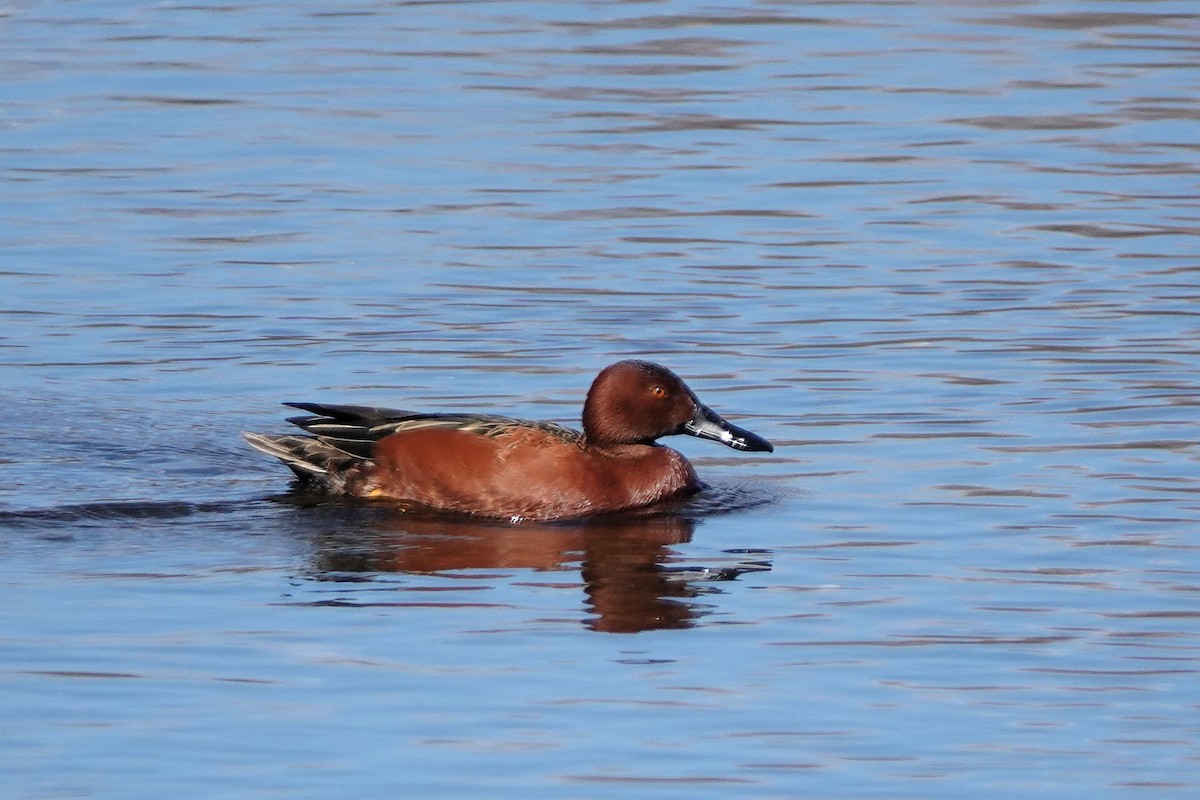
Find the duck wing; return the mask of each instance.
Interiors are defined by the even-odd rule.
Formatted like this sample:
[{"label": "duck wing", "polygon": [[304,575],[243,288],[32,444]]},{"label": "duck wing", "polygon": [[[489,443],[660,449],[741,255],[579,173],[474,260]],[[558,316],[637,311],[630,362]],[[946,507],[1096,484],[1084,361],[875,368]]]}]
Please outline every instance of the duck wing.
[{"label": "duck wing", "polygon": [[309,415],[292,417],[287,420],[324,442],[346,453],[366,459],[371,459],[374,443],[389,435],[423,429],[455,429],[495,438],[518,429],[534,429],[579,446],[583,446],[583,433],[552,422],[530,421],[495,415],[444,413],[419,413],[402,410],[369,406],[304,403],[285,403],[285,405],[309,412]]}]

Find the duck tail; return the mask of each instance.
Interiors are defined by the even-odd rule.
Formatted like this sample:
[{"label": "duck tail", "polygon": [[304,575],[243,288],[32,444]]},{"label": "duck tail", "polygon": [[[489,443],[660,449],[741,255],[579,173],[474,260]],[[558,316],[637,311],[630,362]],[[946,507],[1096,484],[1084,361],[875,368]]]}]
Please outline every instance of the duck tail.
[{"label": "duck tail", "polygon": [[370,461],[346,452],[319,438],[291,435],[270,436],[243,431],[242,436],[250,446],[259,451],[278,459],[292,471],[303,486],[337,494],[355,494],[354,487],[365,472],[364,468],[371,465]]}]

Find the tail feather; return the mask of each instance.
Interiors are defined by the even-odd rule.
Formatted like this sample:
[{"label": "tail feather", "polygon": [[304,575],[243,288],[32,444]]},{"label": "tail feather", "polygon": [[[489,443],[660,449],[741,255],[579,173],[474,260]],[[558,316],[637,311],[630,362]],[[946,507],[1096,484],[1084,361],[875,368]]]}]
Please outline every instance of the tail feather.
[{"label": "tail feather", "polygon": [[242,436],[253,448],[278,459],[290,469],[302,483],[316,486],[334,493],[350,493],[349,485],[352,479],[360,475],[364,466],[369,466],[369,461],[340,449],[326,440],[310,437],[290,435],[270,436],[243,431]]},{"label": "tail feather", "polygon": [[366,459],[371,458],[375,442],[393,432],[400,421],[419,416],[407,411],[367,406],[289,402],[284,405],[310,412],[311,416],[290,416],[287,421],[344,452]]},{"label": "tail feather", "polygon": [[303,485],[336,494],[370,494],[369,475],[374,463],[372,459],[375,442],[391,431],[385,424],[388,420],[406,416],[409,412],[363,406],[304,403],[287,403],[291,407],[310,412],[313,416],[293,417],[288,419],[311,436],[243,433],[243,437],[254,448],[281,461],[294,473]]}]

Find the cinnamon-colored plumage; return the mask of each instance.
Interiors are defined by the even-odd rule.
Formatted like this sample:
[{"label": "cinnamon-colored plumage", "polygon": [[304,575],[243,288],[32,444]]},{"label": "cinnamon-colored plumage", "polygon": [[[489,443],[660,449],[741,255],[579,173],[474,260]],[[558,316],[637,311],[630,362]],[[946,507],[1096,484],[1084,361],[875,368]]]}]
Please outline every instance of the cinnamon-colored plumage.
[{"label": "cinnamon-colored plumage", "polygon": [[292,405],[312,414],[289,419],[310,436],[243,434],[253,447],[280,459],[309,487],[336,494],[389,500],[446,511],[493,517],[533,519],[574,518],[641,507],[694,492],[703,487],[690,463],[679,452],[655,443],[662,435],[685,434],[712,439],[742,451],[772,451],[768,441],[729,423],[702,404],[680,378],[662,366],[642,361],[622,361],[605,368],[593,382],[584,405],[582,432],[551,423],[526,421],[489,415],[415,413],[369,407],[297,403]]}]

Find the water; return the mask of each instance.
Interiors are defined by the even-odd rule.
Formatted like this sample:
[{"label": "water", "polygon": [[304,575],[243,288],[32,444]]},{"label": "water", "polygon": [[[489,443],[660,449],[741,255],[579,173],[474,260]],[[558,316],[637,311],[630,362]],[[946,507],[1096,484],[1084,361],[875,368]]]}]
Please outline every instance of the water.
[{"label": "water", "polygon": [[[1186,2],[752,4],[624,3],[10,3],[1,10],[0,369],[8,419],[0,449],[0,786],[7,797],[563,797],[1192,797],[1200,787],[1198,398],[1197,117],[1200,15]],[[281,400],[376,403],[423,409],[489,411],[575,424],[585,388],[601,366],[623,357],[652,357],[682,374],[712,408],[776,443],[774,455],[742,455],[699,440],[675,442],[714,489],[692,502],[651,515],[521,528],[399,516],[384,509],[304,502],[287,494],[286,471],[244,447],[239,430],[283,431]]]}]

